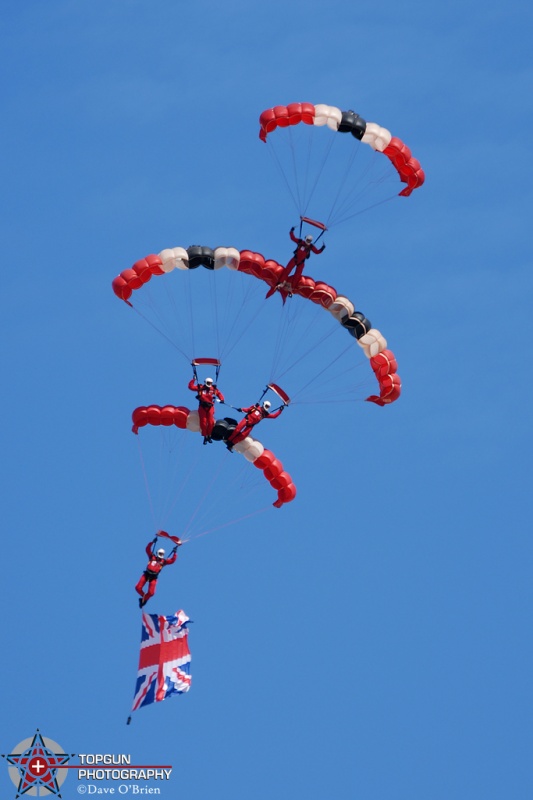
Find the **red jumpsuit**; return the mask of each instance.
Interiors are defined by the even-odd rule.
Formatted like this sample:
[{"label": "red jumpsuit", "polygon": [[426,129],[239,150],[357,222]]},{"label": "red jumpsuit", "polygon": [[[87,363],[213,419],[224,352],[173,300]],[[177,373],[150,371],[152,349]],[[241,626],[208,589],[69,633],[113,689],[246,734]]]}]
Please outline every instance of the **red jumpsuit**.
[{"label": "red jumpsuit", "polygon": [[[303,272],[305,262],[310,256],[311,252],[318,254],[322,253],[325,248],[325,244],[319,250],[312,242],[308,243],[303,239],[297,238],[294,234],[294,227],[290,232],[290,239],[297,244],[293,256],[284,269],[280,277],[276,286],[271,288],[265,297],[269,298],[278,289],[282,295],[284,302],[288,293],[291,293],[292,289],[296,287]],[[290,272],[295,269],[294,275],[290,276]],[[288,284],[288,286],[283,286],[283,284]]]},{"label": "red jumpsuit", "polygon": [[[153,541],[150,541],[146,547],[146,553],[150,561],[135,587],[135,589],[142,599],[142,605],[145,605],[150,598],[155,594],[157,580],[163,567],[174,563],[178,557],[176,551],[167,559],[159,557],[153,553]],[[145,594],[143,588],[148,581],[148,590]]]},{"label": "red jumpsuit", "polygon": [[228,445],[232,447],[239,442],[243,440],[250,434],[253,427],[265,418],[276,418],[283,412],[283,407],[272,413],[268,413],[262,406],[256,404],[247,408],[241,408],[247,414],[238,424],[235,429],[230,435],[227,440]]},{"label": "red jumpsuit", "polygon": [[220,391],[214,386],[209,387],[204,384],[196,384],[193,377],[188,385],[189,390],[196,392],[199,405],[198,409],[200,426],[202,435],[209,440],[215,423],[214,408],[215,398],[219,397],[220,402],[224,402],[224,397]]}]

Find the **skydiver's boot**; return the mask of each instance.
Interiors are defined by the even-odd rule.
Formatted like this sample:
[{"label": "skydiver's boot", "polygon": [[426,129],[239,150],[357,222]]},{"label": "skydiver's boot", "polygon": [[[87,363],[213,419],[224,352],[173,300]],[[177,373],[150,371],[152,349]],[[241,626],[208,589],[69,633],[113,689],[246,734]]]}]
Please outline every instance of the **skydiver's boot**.
[{"label": "skydiver's boot", "polygon": [[208,442],[209,440],[210,442],[209,437],[205,436],[204,435],[203,444],[204,445],[206,445]]},{"label": "skydiver's boot", "polygon": [[139,608],[142,608],[144,604],[144,598],[142,597],[140,598],[139,599]]},{"label": "skydiver's boot", "polygon": [[301,276],[301,272],[300,275],[295,274],[288,279],[286,283],[287,293],[289,298],[292,298],[294,292],[298,285]]}]

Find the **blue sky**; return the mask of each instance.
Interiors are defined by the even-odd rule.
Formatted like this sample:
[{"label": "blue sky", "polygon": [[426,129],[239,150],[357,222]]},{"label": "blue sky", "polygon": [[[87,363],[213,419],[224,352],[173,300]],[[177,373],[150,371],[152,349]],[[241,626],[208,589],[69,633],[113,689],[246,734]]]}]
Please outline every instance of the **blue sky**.
[{"label": "blue sky", "polygon": [[[526,3],[360,4],[341,2],[200,3],[80,2],[21,3],[5,10],[2,34],[3,110],[3,391],[4,583],[7,655],[2,664],[3,753],[39,729],[72,753],[131,753],[135,763],[173,763],[175,770],[165,796],[193,800],[320,798],[375,800],[530,798],[533,790],[530,767],[531,673],[531,425],[528,352],[532,279],[530,246],[532,81],[529,40],[532,12]],[[288,233],[295,211],[257,135],[259,113],[270,106],[302,100],[353,108],[406,141],[426,169],[426,184],[410,198],[391,202],[327,234],[327,250],[308,269],[352,298],[386,336],[397,357],[404,387],[400,401],[385,410],[368,404],[296,405],[275,422],[263,423],[258,437],[279,456],[299,487],[295,502],[190,543],[160,582],[153,612],[184,608],[194,622],[191,633],[193,686],[189,695],[140,711],[126,728],[137,666],[140,620],[133,587],[144,565],[144,546],[154,530],[129,413],[144,402],[187,402],[189,371],[174,351],[111,293],[112,277],[148,253],[195,243],[249,248],[281,261],[290,256]],[[235,383],[222,387],[232,399],[264,379],[248,355]],[[257,337],[257,359],[268,358],[269,337]],[[15,792],[5,768],[0,774],[3,797]],[[238,517],[242,498],[236,489],[226,502]],[[75,779],[70,775],[62,796],[77,797]]]}]

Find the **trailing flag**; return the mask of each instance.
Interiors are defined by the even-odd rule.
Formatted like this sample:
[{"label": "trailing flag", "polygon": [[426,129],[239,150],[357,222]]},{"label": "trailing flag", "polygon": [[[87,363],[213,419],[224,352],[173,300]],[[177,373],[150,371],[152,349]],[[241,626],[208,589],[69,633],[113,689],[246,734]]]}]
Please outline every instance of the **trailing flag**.
[{"label": "trailing flag", "polygon": [[161,701],[175,694],[181,694],[188,691],[191,683],[190,668],[191,657],[188,645],[188,625],[190,621],[185,612],[181,610],[172,615],[166,616],[142,613],[142,631],[139,663],[137,680],[132,710],[136,710],[142,706]]}]

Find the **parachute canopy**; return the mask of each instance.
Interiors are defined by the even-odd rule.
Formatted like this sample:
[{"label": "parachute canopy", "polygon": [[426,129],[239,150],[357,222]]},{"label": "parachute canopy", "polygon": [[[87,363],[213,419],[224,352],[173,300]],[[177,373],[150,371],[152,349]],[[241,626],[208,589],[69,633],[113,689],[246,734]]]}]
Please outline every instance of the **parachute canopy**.
[{"label": "parachute canopy", "polygon": [[215,358],[205,357],[199,358],[194,358],[191,363],[193,370],[194,377],[198,380],[197,371],[198,366],[204,367],[215,366],[215,385],[218,381],[221,367],[221,363],[219,359]]},{"label": "parachute canopy", "polygon": [[[203,266],[208,270],[219,269],[225,265],[233,273],[244,273],[264,282],[270,287],[276,286],[285,267],[273,259],[266,259],[262,254],[249,250],[240,251],[235,248],[222,247],[214,248],[195,246],[187,249],[179,247],[164,250],[158,255],[150,255],[134,264],[132,268],[121,273],[113,281],[113,290],[119,298],[129,303],[133,293],[140,292],[153,278],[166,275],[174,270],[185,271]],[[327,310],[355,340],[368,359],[379,386],[379,395],[372,394],[365,399],[382,406],[391,403],[400,396],[401,382],[397,372],[397,362],[380,330],[374,327],[362,312],[355,309],[355,304],[347,297],[337,293],[336,289],[328,283],[314,279],[304,273],[293,288],[294,294]],[[270,382],[269,387],[287,403],[289,399],[287,394],[275,383]],[[204,360],[214,364],[217,359],[195,359],[196,363]],[[202,252],[202,257],[198,257],[198,251]]]},{"label": "parachute canopy", "polygon": [[207,365],[211,365],[221,367],[221,362],[216,358],[211,358],[204,357],[200,358],[196,358],[192,360],[192,366]]},{"label": "parachute canopy", "polygon": [[[277,492],[277,500],[273,503],[274,507],[279,508],[286,503],[290,502],[296,497],[296,488],[289,474],[284,470],[283,465],[276,457],[257,440],[248,435],[244,440],[234,445],[234,451],[243,455],[245,459],[262,471],[265,478]],[[172,426],[193,432],[200,433],[200,424],[198,412],[190,410],[183,406],[176,407],[168,405],[163,407],[155,405],[146,407],[142,406],[135,409],[132,414],[133,432],[137,433],[139,428],[146,425],[159,426]],[[228,418],[216,422],[211,437],[216,441],[225,441],[236,426],[236,421]]]},{"label": "parachute canopy", "polygon": [[418,160],[412,156],[410,149],[398,138],[393,136],[387,129],[373,122],[367,122],[353,110],[343,111],[333,106],[323,104],[315,105],[308,103],[293,103],[286,106],[278,106],[263,111],[260,117],[260,139],[266,143],[268,134],[279,128],[295,126],[301,123],[318,127],[326,126],[335,132],[350,133],[357,140],[369,145],[372,149],[385,155],[394,166],[401,180],[407,186],[400,192],[400,196],[407,196],[424,183],[425,175]]},{"label": "parachute canopy", "polygon": [[284,404],[289,405],[290,403],[290,398],[287,394],[281,387],[274,383],[269,383],[266,388],[269,389],[273,392],[282,400]]},{"label": "parachute canopy", "polygon": [[163,530],[158,530],[156,535],[163,538],[167,538],[173,542],[176,546],[178,546],[182,544],[181,539],[177,536],[172,535]]}]

